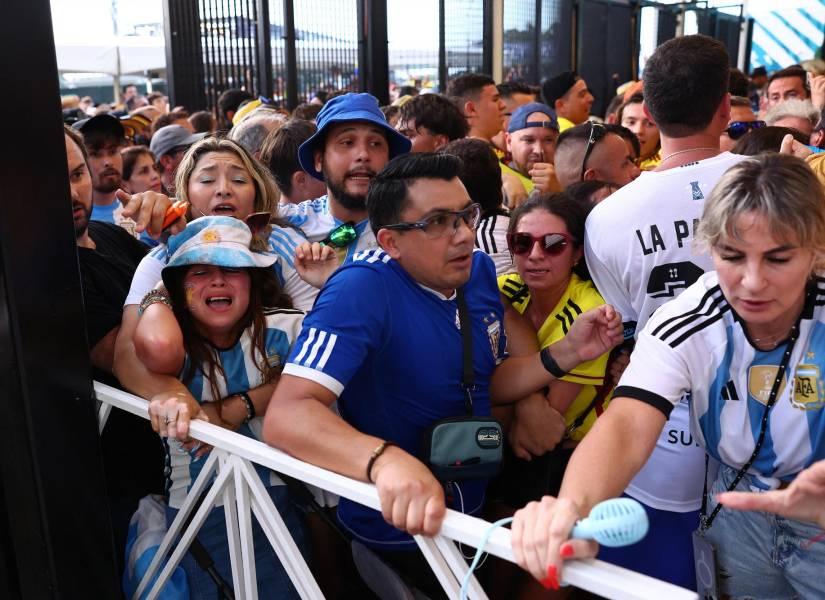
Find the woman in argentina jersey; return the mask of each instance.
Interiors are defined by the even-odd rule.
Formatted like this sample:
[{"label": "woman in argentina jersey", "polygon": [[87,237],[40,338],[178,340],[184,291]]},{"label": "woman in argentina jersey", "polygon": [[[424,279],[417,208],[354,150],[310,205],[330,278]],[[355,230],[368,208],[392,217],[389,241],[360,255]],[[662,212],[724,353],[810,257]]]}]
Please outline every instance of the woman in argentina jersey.
[{"label": "woman in argentina jersey", "polygon": [[[231,140],[207,137],[191,146],[184,157],[176,176],[178,199],[190,202],[187,220],[210,215],[231,216],[245,221],[251,214],[266,213],[274,215],[277,209],[278,192],[270,173],[241,146]],[[255,236],[267,241],[255,248],[273,253],[277,259],[271,267],[296,308],[309,311],[319,290],[301,279],[295,267],[295,249],[306,240],[300,230],[276,219],[257,232]],[[139,304],[144,295],[159,281],[161,271],[168,258],[168,247],[161,243],[143,259],[136,270],[129,293],[125,302],[126,307]]]},{"label": "woman in argentina jersey", "polygon": [[716,547],[719,593],[732,597],[785,598],[824,598],[825,582],[821,575],[825,557],[825,544],[815,543],[822,531],[813,524],[760,512],[740,512],[721,508],[716,498],[721,492],[773,490],[789,487],[800,472],[825,456],[825,280],[820,277],[825,251],[825,192],[805,163],[794,157],[774,154],[747,159],[730,168],[717,184],[705,206],[697,240],[709,246],[716,272],[707,273],[676,299],[660,308],[645,326],[609,408],[574,453],[558,499],[531,505],[518,514],[513,528],[515,554],[535,574],[560,566],[558,558],[593,556],[596,543],[568,542],[561,538],[551,539],[544,524],[555,522],[554,530],[569,531],[578,515],[585,515],[597,501],[617,495],[648,458],[668,414],[684,395],[690,394],[691,432],[708,453],[720,462],[719,472],[708,488],[705,517],[698,544]]},{"label": "woman in argentina jersey", "polygon": [[[251,251],[252,233],[240,219],[221,216],[196,219],[169,241],[169,261],[161,273],[169,296],[150,296],[140,304],[143,314],[135,334],[136,353],[150,371],[180,377],[212,422],[252,438],[261,440],[262,419],[269,399],[253,401],[248,390],[275,381],[301,327],[304,313],[292,309],[288,297],[283,294],[270,268],[276,258],[271,254]],[[167,522],[171,524],[205,463],[200,446],[165,437],[167,456]],[[256,520],[253,527],[259,596],[274,599],[298,597],[296,592]],[[213,508],[198,536],[226,581],[231,581],[229,554],[223,508]],[[298,546],[303,547],[304,527],[279,476],[256,464],[256,469]],[[206,572],[188,554],[183,563],[193,598],[216,598],[216,587]],[[167,416],[165,426],[173,430],[177,424]]]}]

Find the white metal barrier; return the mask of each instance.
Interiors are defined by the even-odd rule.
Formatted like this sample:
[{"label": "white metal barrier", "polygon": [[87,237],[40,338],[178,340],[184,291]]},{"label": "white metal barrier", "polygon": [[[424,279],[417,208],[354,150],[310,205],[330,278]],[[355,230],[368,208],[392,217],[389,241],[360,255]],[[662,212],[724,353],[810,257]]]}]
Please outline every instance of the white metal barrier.
[{"label": "white metal barrier", "polygon": [[[185,553],[195,535],[215,504],[222,501],[225,510],[235,597],[253,600],[257,599],[256,578],[251,535],[251,514],[255,515],[282,564],[302,598],[323,598],[321,591],[254,469],[252,463],[261,465],[378,510],[380,506],[375,487],[305,463],[267,445],[203,421],[192,421],[190,435],[213,449],[134,596],[140,598],[167,555],[171,553],[147,598],[154,600]],[[579,560],[566,563],[564,571],[564,582],[609,598],[633,600],[685,600],[699,598],[694,592],[597,560]],[[477,548],[491,523],[486,521],[448,509],[440,534],[432,539],[415,535],[415,540],[450,598],[458,598],[460,585],[468,567],[454,541]],[[148,419],[148,401],[98,382],[94,382],[96,397],[102,403]],[[508,528],[500,528],[494,531],[484,551],[514,563]],[[182,532],[183,524],[214,473],[216,478],[190,523]],[[488,597],[473,576],[469,591],[469,598],[483,600]],[[180,542],[172,547],[179,534]]]}]

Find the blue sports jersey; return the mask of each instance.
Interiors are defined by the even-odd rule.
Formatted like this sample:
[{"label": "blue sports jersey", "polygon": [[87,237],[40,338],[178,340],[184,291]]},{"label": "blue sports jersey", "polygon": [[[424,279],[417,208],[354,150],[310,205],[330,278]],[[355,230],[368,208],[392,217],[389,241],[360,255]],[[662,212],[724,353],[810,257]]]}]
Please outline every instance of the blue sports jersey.
[{"label": "blue sports jersey", "polygon": [[[253,357],[251,327],[245,330],[236,344],[229,349],[218,349],[218,357],[223,370],[223,376],[217,371],[219,399],[258,387],[264,383],[262,373],[258,367],[262,358],[256,353]],[[266,310],[266,329],[265,336],[266,362],[270,368],[278,368],[283,364],[300,329],[303,316],[301,311],[289,309]],[[177,440],[167,440],[168,479],[167,484],[170,508],[180,508],[188,492],[201,470],[206,459],[194,460]],[[186,387],[201,404],[214,401],[211,388],[202,371],[198,370]],[[241,426],[237,433],[262,441],[263,414]],[[254,465],[266,485],[280,484],[281,480],[265,467]],[[189,362],[188,356],[182,372],[186,372]]]},{"label": "blue sports jersey", "polygon": [[[355,255],[354,260],[337,271],[324,286],[311,313],[307,317],[283,373],[313,380],[337,394],[340,415],[359,431],[395,442],[408,452],[418,457],[424,431],[436,421],[449,417],[466,415],[462,377],[462,341],[455,297],[449,299],[416,283],[399,264],[378,248]],[[476,387],[472,400],[475,415],[490,415],[489,380],[496,366],[504,356],[503,310],[497,293],[495,267],[488,256],[478,250],[473,254],[472,275],[464,289],[473,329],[473,359]],[[339,505],[339,519],[357,538],[374,547],[414,548],[413,538],[385,523],[380,513],[342,498]],[[480,508],[487,481],[461,482],[450,506],[471,514]]]},{"label": "blue sports jersey", "polygon": [[[685,395],[689,394],[691,426],[694,436],[713,458],[735,469],[741,468],[753,452],[769,394],[785,349],[785,343],[770,351],[762,351],[754,347],[742,325],[721,291],[716,272],[704,275],[677,298],[661,307],[652,317],[639,337],[628,367],[613,395],[632,397],[654,405],[665,413]],[[749,470],[751,485],[762,490],[776,488],[781,481],[790,481],[803,469],[825,457],[825,388],[822,375],[825,369],[825,280],[817,278],[802,314],[799,337],[769,417],[765,440],[757,458]]]}]

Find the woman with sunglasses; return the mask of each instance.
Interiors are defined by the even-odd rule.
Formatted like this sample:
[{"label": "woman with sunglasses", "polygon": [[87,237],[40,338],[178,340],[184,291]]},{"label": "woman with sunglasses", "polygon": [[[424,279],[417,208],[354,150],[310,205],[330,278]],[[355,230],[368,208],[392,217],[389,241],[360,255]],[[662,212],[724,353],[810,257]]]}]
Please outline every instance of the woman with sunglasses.
[{"label": "woman with sunglasses", "polygon": [[[591,281],[584,260],[582,243],[586,218],[592,207],[591,202],[579,200],[565,193],[551,195],[536,195],[515,211],[511,217],[507,240],[517,273],[502,275],[498,280],[500,291],[506,301],[527,320],[536,332],[539,346],[544,348],[563,338],[576,318],[583,312],[605,303]],[[583,363],[567,375],[552,383],[547,392],[547,400],[552,407],[564,415],[567,431],[560,448],[545,456],[540,487],[545,493],[556,494],[572,450],[590,429],[605,406],[608,390],[604,384],[608,353],[594,360]]]},{"label": "woman with sunglasses", "polygon": [[[513,530],[513,549],[519,563],[541,580],[551,573],[561,578],[562,559],[593,556],[598,549],[594,541],[566,540],[574,523],[601,500],[619,495],[649,458],[669,414],[684,396],[689,398],[691,432],[699,445],[720,464],[717,475],[705,483],[699,529],[693,537],[700,597],[825,598],[825,581],[822,576],[825,553],[821,529],[797,518],[816,519],[816,514],[805,510],[785,518],[762,512],[740,512],[724,509],[721,502],[738,500],[725,492],[796,490],[812,484],[804,470],[825,457],[825,337],[825,280],[821,277],[825,252],[825,192],[803,160],[780,154],[766,154],[740,161],[723,175],[706,201],[695,240],[710,250],[715,272],[707,272],[674,300],[660,307],[645,325],[608,409],[574,454],[558,498],[546,497],[516,514]],[[717,572],[717,589],[705,587],[706,574]],[[672,561],[680,559],[670,538],[666,547]],[[662,536],[661,529],[653,525],[648,535]],[[606,465],[603,456],[620,457]]]}]

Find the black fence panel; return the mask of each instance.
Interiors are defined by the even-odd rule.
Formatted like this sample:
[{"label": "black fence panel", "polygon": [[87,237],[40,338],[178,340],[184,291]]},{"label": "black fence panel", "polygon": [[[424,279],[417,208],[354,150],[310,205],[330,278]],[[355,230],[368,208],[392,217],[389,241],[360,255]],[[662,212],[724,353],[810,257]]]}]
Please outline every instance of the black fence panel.
[{"label": "black fence panel", "polygon": [[677,24],[677,14],[674,8],[670,7],[663,7],[658,10],[658,21],[657,42],[657,46],[675,37]]},{"label": "black fence panel", "polygon": [[337,0],[299,0],[294,3],[296,41],[297,87],[300,102],[308,101],[317,90],[333,91],[337,90],[358,91],[358,40],[357,3],[353,1],[341,2]]},{"label": "black fence panel", "polygon": [[550,78],[564,71],[571,69],[573,62],[573,46],[572,42],[573,24],[573,3],[568,0],[542,0],[541,10],[540,80]]},{"label": "black fence panel", "polygon": [[634,12],[634,7],[591,0],[581,0],[578,5],[577,27],[577,70],[586,81],[595,99],[591,112],[595,115],[602,115],[607,105],[615,94],[616,87],[633,76],[633,59],[636,43]]},{"label": "black fence panel", "polygon": [[[448,79],[462,72],[472,71],[477,72],[484,71],[484,2],[477,0],[444,0],[444,40],[446,67],[446,73]],[[446,87],[442,81],[442,89]]]},{"label": "black fence panel", "polygon": [[539,75],[539,70],[537,50],[538,44],[537,17],[540,18],[541,2],[536,0],[504,0],[503,27],[503,81],[520,81],[528,83],[538,83]]}]

